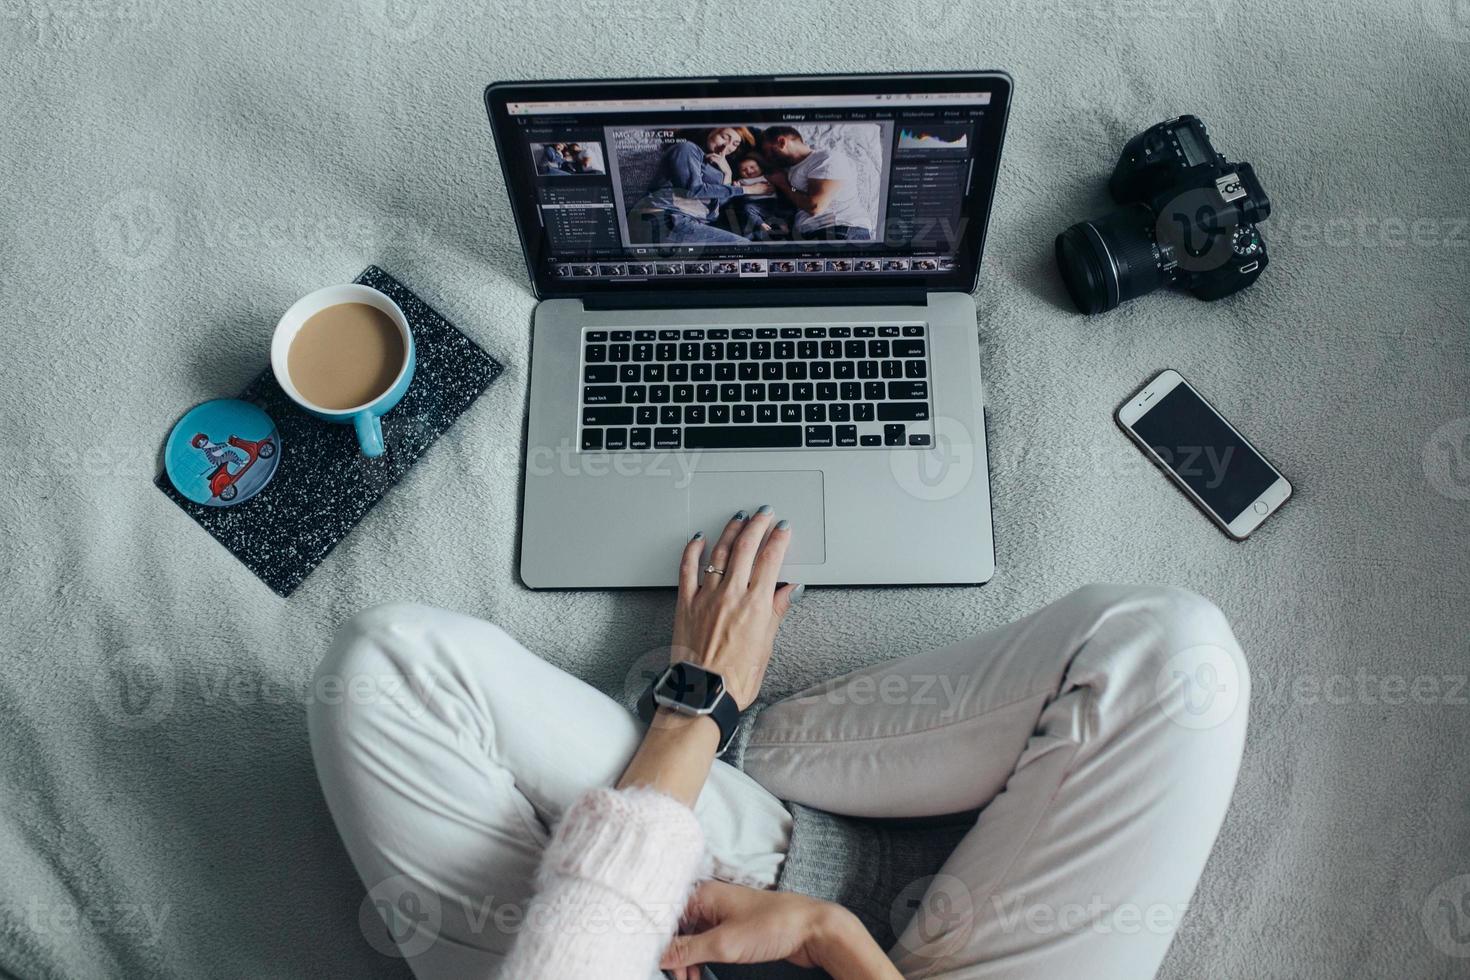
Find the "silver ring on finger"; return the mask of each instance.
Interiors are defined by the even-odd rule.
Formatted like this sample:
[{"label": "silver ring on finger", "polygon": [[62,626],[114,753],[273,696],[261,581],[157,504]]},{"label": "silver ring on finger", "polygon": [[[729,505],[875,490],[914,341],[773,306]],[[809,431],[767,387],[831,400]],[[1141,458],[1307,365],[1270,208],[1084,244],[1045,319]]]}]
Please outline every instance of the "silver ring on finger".
[{"label": "silver ring on finger", "polygon": [[705,574],[717,574],[723,576],[726,570],[717,568],[712,564],[707,564],[704,569]]}]

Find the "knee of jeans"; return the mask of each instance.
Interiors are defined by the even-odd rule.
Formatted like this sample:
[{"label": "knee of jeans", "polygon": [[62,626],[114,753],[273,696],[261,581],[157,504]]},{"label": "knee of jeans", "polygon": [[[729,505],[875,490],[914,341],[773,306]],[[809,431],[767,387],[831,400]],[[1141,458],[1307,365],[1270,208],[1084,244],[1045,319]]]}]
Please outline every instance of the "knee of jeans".
[{"label": "knee of jeans", "polygon": [[421,615],[426,607],[412,602],[390,602],[362,609],[342,623],[334,634],[332,642],[317,669],[318,676],[347,678],[368,670],[381,670],[385,664],[403,660],[403,645],[392,641],[396,629]]},{"label": "knee of jeans", "polygon": [[[1216,604],[1194,592],[1180,588],[1155,586],[1090,586],[1075,595],[1100,613],[1096,635],[1121,630],[1120,648],[1130,652],[1107,659],[1109,702],[1126,714],[1158,708],[1173,724],[1165,730],[1196,733],[1197,740],[1220,739],[1230,741],[1237,752],[1243,745],[1251,688],[1248,664],[1226,618]],[[1138,643],[1126,638],[1137,630]]]},{"label": "knee of jeans", "polygon": [[1249,664],[1224,614],[1214,602],[1194,592],[1179,588],[1153,587],[1142,591],[1140,598],[1159,623],[1162,640],[1151,659],[1149,682],[1162,710],[1176,728],[1189,733],[1191,738],[1227,742],[1224,748],[1238,757],[1243,748],[1251,691]]},{"label": "knee of jeans", "polygon": [[417,661],[434,655],[436,645],[407,641],[402,628],[431,612],[429,607],[409,602],[391,602],[367,608],[353,615],[338,628],[313,677],[309,701],[309,721],[314,736],[327,716],[334,718],[334,726],[346,725],[375,715],[374,708],[390,705],[402,706],[402,701],[423,686],[413,681],[421,666]]}]

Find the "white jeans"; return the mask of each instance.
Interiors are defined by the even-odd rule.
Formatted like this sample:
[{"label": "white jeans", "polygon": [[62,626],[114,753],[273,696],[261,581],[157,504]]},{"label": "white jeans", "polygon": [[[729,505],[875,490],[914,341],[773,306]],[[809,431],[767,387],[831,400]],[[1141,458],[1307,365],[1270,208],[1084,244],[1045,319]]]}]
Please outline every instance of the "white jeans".
[{"label": "white jeans", "polygon": [[[719,877],[768,888],[777,878],[792,827],[782,800],[861,817],[924,817],[980,809],[979,818],[932,882],[890,955],[907,978],[1150,977],[1156,972],[1195,888],[1231,798],[1245,736],[1249,682],[1241,651],[1220,611],[1191,592],[1149,587],[1091,586],[1071,594],[1020,621],[938,650],[862,669],[770,706],[759,715],[745,754],[746,773],[717,762],[696,807]],[[639,743],[643,727],[622,706],[532,654],[498,627],[470,617],[418,605],[396,604],[370,609],[346,623],[319,669],[310,717],[312,747],[322,788],[347,848],[369,892],[362,919],[370,941],[387,946],[367,909],[392,910],[391,932],[421,980],[492,975],[515,936],[549,829],[586,788],[614,783]]]}]

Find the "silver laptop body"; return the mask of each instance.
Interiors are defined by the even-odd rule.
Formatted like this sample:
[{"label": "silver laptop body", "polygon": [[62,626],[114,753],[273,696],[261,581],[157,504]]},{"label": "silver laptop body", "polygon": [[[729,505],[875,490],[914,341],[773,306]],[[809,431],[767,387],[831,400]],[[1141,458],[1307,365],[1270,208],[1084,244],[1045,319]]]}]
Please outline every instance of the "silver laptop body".
[{"label": "silver laptop body", "polygon": [[[519,563],[521,578],[532,589],[674,586],[681,547],[698,530],[713,542],[732,514],[770,504],[795,532],[781,577],[811,585],[980,584],[995,572],[977,317],[972,297],[1009,102],[1010,79],[1002,73],[495,84],[486,91],[487,105],[539,302],[534,316]],[[800,232],[810,212],[770,219],[793,239],[689,243],[640,238],[639,219],[678,230],[689,224],[658,209],[661,174],[704,165],[689,147],[721,146],[709,127],[744,131],[740,145],[772,169],[816,145],[833,147],[814,161],[835,183],[805,182],[809,188],[869,188],[862,165],[882,149],[879,205],[887,222],[953,207],[960,181],[959,217],[939,247],[906,248],[902,233],[840,240]],[[758,134],[784,117],[799,135],[779,142]],[[857,196],[830,209],[857,215]],[[720,215],[738,234],[754,228]],[[686,114],[704,127],[676,127]]]}]

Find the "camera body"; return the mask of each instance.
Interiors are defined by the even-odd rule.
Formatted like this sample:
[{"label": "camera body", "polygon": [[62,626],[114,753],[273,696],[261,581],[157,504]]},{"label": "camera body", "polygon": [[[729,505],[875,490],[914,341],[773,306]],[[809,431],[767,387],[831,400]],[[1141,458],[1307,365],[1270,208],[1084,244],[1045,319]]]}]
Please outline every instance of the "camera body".
[{"label": "camera body", "polygon": [[1254,282],[1270,262],[1257,224],[1270,216],[1270,202],[1249,162],[1231,163],[1211,145],[1205,125],[1195,116],[1186,115],[1150,127],[1127,142],[1109,181],[1110,196],[1123,207],[1113,213],[1076,224],[1057,237],[1056,258],[1074,302],[1083,313],[1098,313],[1165,285],[1187,290],[1200,299],[1215,300],[1239,291]]}]

